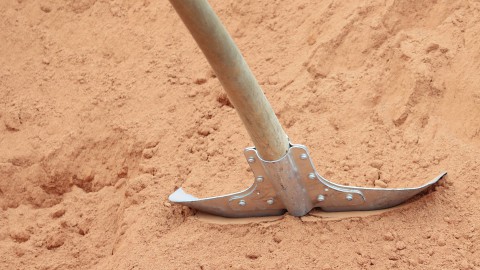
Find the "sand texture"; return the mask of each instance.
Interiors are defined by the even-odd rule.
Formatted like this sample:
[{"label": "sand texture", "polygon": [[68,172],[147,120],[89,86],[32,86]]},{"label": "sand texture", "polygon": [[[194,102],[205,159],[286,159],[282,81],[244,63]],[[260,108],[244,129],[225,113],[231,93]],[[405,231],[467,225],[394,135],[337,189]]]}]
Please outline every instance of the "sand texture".
[{"label": "sand texture", "polygon": [[219,195],[242,190],[254,181],[242,151],[252,143],[211,68],[168,1],[26,0],[0,0],[0,269],[421,269],[480,269],[480,2],[447,0],[331,1],[211,1],[251,67],[291,141],[308,146],[318,172],[339,184],[373,187],[413,187],[423,184],[446,169],[448,176],[431,191],[401,207],[373,213],[326,214],[316,210],[302,219],[287,215],[271,218],[229,220],[216,218],[167,202],[168,195],[181,186],[197,196]]}]

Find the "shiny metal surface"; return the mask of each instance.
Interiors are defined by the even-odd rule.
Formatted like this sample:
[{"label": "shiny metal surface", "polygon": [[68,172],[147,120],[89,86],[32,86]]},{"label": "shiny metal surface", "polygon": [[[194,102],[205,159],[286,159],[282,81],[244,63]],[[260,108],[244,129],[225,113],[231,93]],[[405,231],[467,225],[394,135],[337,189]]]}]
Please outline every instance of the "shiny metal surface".
[{"label": "shiny metal surface", "polygon": [[321,176],[315,169],[309,155],[307,148],[302,145],[291,145],[286,155],[277,161],[263,161],[254,148],[245,148],[245,155],[254,175],[256,181],[246,190],[236,193],[214,197],[200,199],[186,193],[180,188],[168,197],[170,201],[191,207],[207,213],[228,217],[241,217],[258,216],[281,215],[286,211],[295,216],[303,216],[315,207],[319,207],[325,211],[350,211],[383,209],[398,205],[426,189],[442,178],[447,172],[442,173],[431,181],[419,187],[411,188],[368,188],[339,185],[329,181]]},{"label": "shiny metal surface", "polygon": [[[260,158],[261,157],[256,158],[257,162],[260,162],[267,176],[273,187],[276,194],[283,203],[284,206],[291,215],[296,216],[302,216],[308,213],[313,207],[313,203],[310,199],[304,182],[302,180],[302,172],[299,171],[296,166],[296,161],[289,151],[281,159],[274,161],[267,161]],[[248,152],[257,154],[255,150]],[[301,156],[300,158],[305,158],[305,156]]]}]

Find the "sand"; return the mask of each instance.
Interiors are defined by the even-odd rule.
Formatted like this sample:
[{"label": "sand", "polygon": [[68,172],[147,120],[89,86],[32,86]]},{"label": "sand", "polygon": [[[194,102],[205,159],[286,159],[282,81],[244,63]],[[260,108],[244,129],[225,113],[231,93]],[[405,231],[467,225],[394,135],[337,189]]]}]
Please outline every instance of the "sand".
[{"label": "sand", "polygon": [[427,194],[396,209],[368,214],[326,214],[317,210],[301,219],[287,215],[272,218],[232,220],[213,218],[168,202],[167,196],[180,186],[198,196],[218,195],[241,190],[254,181],[242,153],[252,142],[199,49],[167,1],[104,1],[88,0],[46,1],[2,0],[0,10],[0,269],[445,269],[480,269],[480,88],[480,3],[476,1],[212,1],[212,5],[231,33],[261,85],[292,142],[307,145],[319,173],[337,183],[373,187],[414,187],[426,182],[447,169],[448,177]]}]

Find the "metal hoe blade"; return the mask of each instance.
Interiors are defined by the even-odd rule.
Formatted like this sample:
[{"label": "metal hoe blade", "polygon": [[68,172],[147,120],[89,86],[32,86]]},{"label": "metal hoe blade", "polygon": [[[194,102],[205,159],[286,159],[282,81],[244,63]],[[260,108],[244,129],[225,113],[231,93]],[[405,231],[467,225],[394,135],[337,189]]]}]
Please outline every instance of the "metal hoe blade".
[{"label": "metal hoe blade", "polygon": [[243,217],[281,215],[287,211],[294,216],[303,216],[315,207],[319,207],[325,211],[348,211],[373,210],[389,208],[400,204],[431,186],[441,179],[446,173],[445,171],[429,182],[421,186],[413,188],[369,188],[339,185],[329,181],[320,175],[315,169],[306,147],[302,145],[291,145],[286,155],[277,161],[266,161],[260,158],[255,148],[245,148],[245,155],[255,177],[255,182],[246,190],[236,193],[213,197],[200,199],[186,193],[180,188],[168,197],[171,202],[182,204],[201,211],[225,217]]}]

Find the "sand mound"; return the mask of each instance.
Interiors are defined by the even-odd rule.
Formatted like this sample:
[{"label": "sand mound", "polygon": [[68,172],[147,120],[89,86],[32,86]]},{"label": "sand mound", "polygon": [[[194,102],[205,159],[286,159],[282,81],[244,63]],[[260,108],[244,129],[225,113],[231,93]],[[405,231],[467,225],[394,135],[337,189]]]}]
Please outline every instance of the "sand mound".
[{"label": "sand mound", "polygon": [[254,181],[241,152],[251,143],[235,111],[197,46],[169,4],[162,1],[2,1],[0,5],[0,256],[0,269],[350,269],[361,268],[480,269],[480,213],[477,200],[480,188],[480,3],[473,1],[370,1],[358,3],[324,2],[213,1],[213,5],[244,54],[292,142],[308,145],[319,173],[340,184],[398,187],[417,186],[448,169],[448,178],[432,192],[400,208],[373,215],[349,215],[333,218],[316,214],[300,218],[288,217],[236,222],[220,221],[196,215],[191,209],[167,203],[167,196],[180,186],[199,196],[217,195],[240,190]]}]

